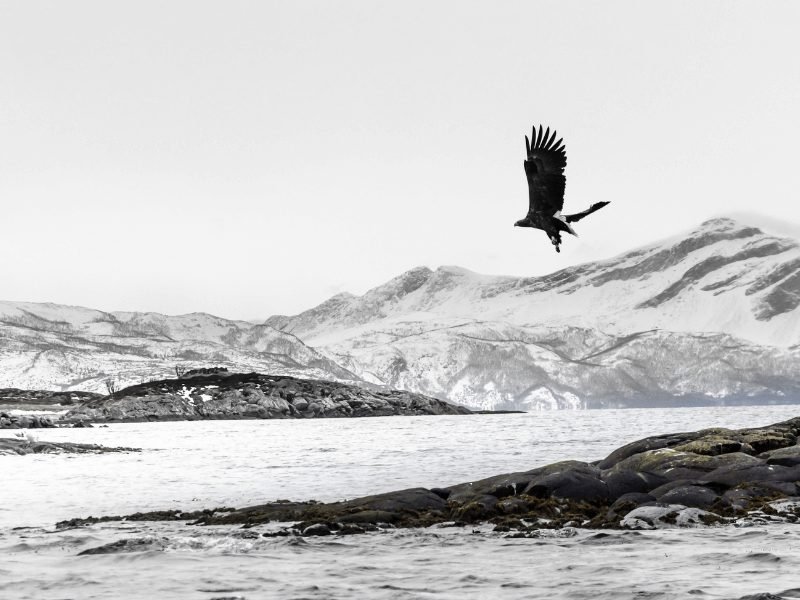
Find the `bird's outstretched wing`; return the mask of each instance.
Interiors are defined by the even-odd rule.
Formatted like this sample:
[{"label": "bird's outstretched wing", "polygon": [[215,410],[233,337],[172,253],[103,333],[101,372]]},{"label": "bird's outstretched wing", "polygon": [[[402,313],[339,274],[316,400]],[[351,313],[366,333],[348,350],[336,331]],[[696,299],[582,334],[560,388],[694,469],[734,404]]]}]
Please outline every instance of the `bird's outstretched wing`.
[{"label": "bird's outstretched wing", "polygon": [[603,201],[592,204],[588,209],[581,212],[568,215],[565,215],[564,217],[567,223],[570,223],[578,221],[592,213],[609,204],[609,201]]},{"label": "bird's outstretched wing", "polygon": [[551,215],[563,209],[565,180],[563,173],[566,164],[566,154],[562,139],[555,140],[557,135],[555,129],[551,135],[549,126],[545,132],[540,124],[538,134],[534,125],[531,138],[526,137],[526,149],[527,153],[524,166],[529,188],[529,214],[535,212]]}]

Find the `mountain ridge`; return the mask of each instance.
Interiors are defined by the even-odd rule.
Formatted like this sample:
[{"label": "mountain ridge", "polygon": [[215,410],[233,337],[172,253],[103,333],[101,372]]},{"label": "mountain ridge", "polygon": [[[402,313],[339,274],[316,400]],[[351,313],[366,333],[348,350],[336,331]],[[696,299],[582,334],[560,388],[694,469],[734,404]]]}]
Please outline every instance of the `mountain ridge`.
[{"label": "mountain ridge", "polygon": [[112,312],[48,303],[0,302],[0,387],[102,391],[111,378],[121,386],[169,376],[175,368],[214,366],[402,389],[448,400],[483,410],[694,404],[701,402],[780,402],[800,400],[800,244],[792,238],[774,236],[728,218],[708,220],[693,230],[607,259],[571,266],[542,276],[483,275],[458,266],[415,267],[360,295],[343,292],[295,316],[276,315],[259,324],[201,313],[172,316],[151,312]]},{"label": "mountain ridge", "polygon": [[[800,313],[794,312],[800,303],[800,244],[795,240],[767,235],[757,228],[742,226],[728,218],[708,220],[688,235],[630,251],[609,259],[572,266],[543,276],[525,277],[480,274],[458,267],[440,267],[434,271],[424,266],[412,269],[358,296],[336,296],[315,307],[291,317],[271,318],[265,322],[281,330],[294,333],[310,343],[329,340],[320,330],[337,321],[339,326],[353,326],[395,314],[427,312],[472,318],[477,305],[483,311],[488,310],[493,320],[507,320],[519,324],[536,323],[535,314],[520,318],[527,300],[533,294],[555,290],[565,300],[572,295],[583,296],[584,305],[601,306],[587,291],[605,286],[602,293],[615,293],[616,309],[596,312],[593,319],[577,301],[573,311],[553,310],[540,302],[536,308],[563,324],[598,326],[598,321],[608,322],[625,316],[623,326],[614,330],[659,328],[670,329],[684,321],[689,324],[683,331],[712,331],[729,333],[754,342],[785,346],[800,343]],[[700,319],[672,311],[666,316],[653,312],[632,326],[627,311],[660,307],[703,280],[707,280],[701,292],[712,292],[717,296],[730,293],[743,285],[742,278],[747,275],[753,278],[745,292],[755,305],[750,323],[723,323]],[[791,312],[791,328],[782,323],[761,327],[756,321],[766,322]],[[391,293],[409,277],[417,284],[400,295]],[[648,290],[647,280],[664,273],[662,286]],[[514,301],[503,307],[491,299],[503,295]],[[469,295],[470,302],[459,304],[452,296]],[[774,264],[766,264],[760,259],[773,259]],[[624,302],[629,297],[637,298],[637,302]],[[715,251],[736,250],[722,255]],[[696,293],[693,301],[707,294]],[[740,273],[733,272],[737,266],[743,267]]]}]

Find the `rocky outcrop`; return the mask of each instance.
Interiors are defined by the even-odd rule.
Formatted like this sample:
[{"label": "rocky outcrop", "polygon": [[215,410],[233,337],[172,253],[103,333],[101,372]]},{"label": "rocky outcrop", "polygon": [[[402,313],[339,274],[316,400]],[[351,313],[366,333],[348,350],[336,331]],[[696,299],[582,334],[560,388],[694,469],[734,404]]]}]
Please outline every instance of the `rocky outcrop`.
[{"label": "rocky outcrop", "polygon": [[169,420],[355,417],[405,415],[469,414],[469,410],[431,397],[404,391],[369,390],[355,386],[336,382],[252,373],[247,374],[215,371],[133,386],[97,400],[93,400],[70,411],[64,417],[64,421],[120,422]]},{"label": "rocky outcrop", "polygon": [[69,407],[103,397],[99,394],[77,391],[71,392],[40,390],[26,390],[14,388],[2,388],[0,392],[0,429],[33,428],[47,428],[55,426],[54,420],[58,415]]},{"label": "rocky outcrop", "polygon": [[51,442],[39,441],[29,438],[0,438],[0,455],[56,454],[68,453],[87,454],[85,453],[96,454],[114,452],[137,452],[141,449],[125,447],[108,447],[92,444],[84,444],[64,442]]},{"label": "rocky outcrop", "polygon": [[[495,523],[495,530],[516,537],[537,537],[543,529],[584,527],[646,529],[661,527],[693,527],[734,521],[756,523],[777,520],[796,522],[800,519],[800,444],[800,417],[766,427],[736,430],[714,429],[649,437],[621,447],[602,460],[592,462],[564,461],[521,472],[509,473],[443,488],[415,488],[332,503],[280,501],[236,510],[220,509],[205,512],[193,522],[200,524],[254,526],[269,522],[294,522],[290,528],[263,535],[330,535],[359,533],[383,527],[423,527],[437,524],[454,526],[485,522]],[[67,521],[70,527],[108,518]],[[148,520],[147,513],[135,515],[138,520]],[[154,520],[163,518],[163,511],[153,514]]]},{"label": "rocky outcrop", "polygon": [[243,509],[223,515],[203,517],[202,523],[241,523],[250,525],[271,520],[299,521],[294,530],[302,532],[315,523],[324,523],[332,531],[346,523],[371,524],[387,523],[397,526],[421,526],[446,522],[474,523],[484,521],[494,522],[500,531],[532,532],[538,529],[568,526],[651,528],[667,526],[694,526],[722,522],[749,514],[767,518],[780,512],[785,519],[795,522],[800,516],[800,505],[786,502],[781,511],[775,508],[775,501],[799,496],[800,468],[800,418],[765,427],[738,430],[712,429],[646,438],[619,448],[604,459],[593,463],[565,461],[522,472],[506,474],[438,489],[414,489],[330,504],[306,503],[277,503]]},{"label": "rocky outcrop", "polygon": [[39,415],[17,415],[4,412],[0,412],[0,429],[35,428],[47,428],[56,427],[51,417]]},{"label": "rocky outcrop", "polygon": [[12,406],[21,405],[41,407],[53,407],[58,406],[63,407],[82,403],[94,399],[102,397],[102,395],[97,393],[81,391],[61,391],[39,390],[29,390],[14,388],[2,388],[0,391],[0,406]]}]

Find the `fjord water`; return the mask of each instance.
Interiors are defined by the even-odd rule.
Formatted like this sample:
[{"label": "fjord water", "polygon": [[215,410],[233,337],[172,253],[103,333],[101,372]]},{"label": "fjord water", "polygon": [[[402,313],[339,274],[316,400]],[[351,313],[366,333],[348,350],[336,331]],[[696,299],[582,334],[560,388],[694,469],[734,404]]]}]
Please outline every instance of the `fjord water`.
[{"label": "fjord water", "polygon": [[[41,439],[143,448],[138,454],[0,456],[0,598],[60,599],[71,598],[338,598],[738,598],[746,593],[777,592],[800,587],[800,527],[782,524],[634,532],[603,532],[565,529],[537,539],[508,539],[491,532],[491,526],[393,531],[341,538],[261,538],[268,525],[251,529],[187,526],[180,523],[109,523],[54,532],[55,521],[79,516],[121,514],[147,510],[237,507],[280,499],[328,501],[416,486],[442,486],[568,459],[591,460],[601,458],[620,445],[648,435],[713,427],[740,427],[764,425],[797,416],[798,406],[762,406],[543,412],[505,415],[119,424],[89,429],[60,429],[35,431]],[[142,539],[142,551],[77,557],[79,551],[127,538]]]}]

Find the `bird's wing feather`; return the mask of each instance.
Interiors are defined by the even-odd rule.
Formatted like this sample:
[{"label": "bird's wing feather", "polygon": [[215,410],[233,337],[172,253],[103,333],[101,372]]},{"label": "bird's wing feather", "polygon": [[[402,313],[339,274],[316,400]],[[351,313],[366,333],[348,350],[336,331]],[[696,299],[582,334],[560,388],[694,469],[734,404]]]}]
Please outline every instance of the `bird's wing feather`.
[{"label": "bird's wing feather", "polygon": [[526,137],[526,159],[524,163],[525,172],[529,187],[529,213],[538,212],[551,215],[563,208],[565,184],[565,179],[563,172],[566,165],[566,156],[565,147],[561,138],[556,141],[557,135],[554,129],[551,135],[549,126],[545,132],[540,124],[538,134],[535,126],[530,140]]}]

